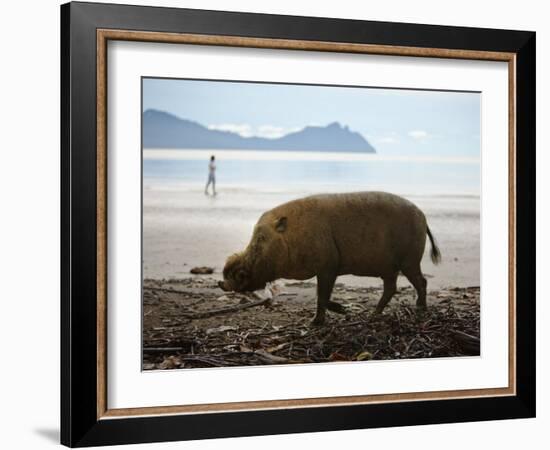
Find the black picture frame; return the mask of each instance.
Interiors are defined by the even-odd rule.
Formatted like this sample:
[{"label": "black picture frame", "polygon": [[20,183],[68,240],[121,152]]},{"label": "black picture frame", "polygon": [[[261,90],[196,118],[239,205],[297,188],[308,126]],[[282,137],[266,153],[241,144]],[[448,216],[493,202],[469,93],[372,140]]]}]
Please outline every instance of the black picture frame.
[{"label": "black picture frame", "polygon": [[[534,32],[320,18],[87,3],[78,2],[61,5],[61,443],[72,447],[307,432],[534,417],[536,408],[535,389],[535,48],[536,36]],[[182,414],[105,419],[97,416],[97,279],[97,213],[96,62],[98,29],[130,30],[349,43],[429,48],[509,52],[516,54],[516,123],[515,134],[516,156],[516,395],[511,396],[364,404],[201,414]]]}]

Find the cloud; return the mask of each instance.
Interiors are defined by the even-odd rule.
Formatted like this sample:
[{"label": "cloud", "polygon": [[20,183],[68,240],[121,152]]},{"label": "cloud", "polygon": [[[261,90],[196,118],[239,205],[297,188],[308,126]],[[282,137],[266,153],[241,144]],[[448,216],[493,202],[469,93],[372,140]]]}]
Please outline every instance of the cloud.
[{"label": "cloud", "polygon": [[390,136],[386,136],[388,137],[383,137],[376,139],[376,142],[379,144],[395,144],[399,143],[399,141],[396,137]]},{"label": "cloud", "polygon": [[234,124],[226,123],[224,124],[218,124],[208,125],[208,128],[212,130],[227,131],[238,134],[243,137],[253,137],[251,136],[266,138],[278,138],[292,132],[302,129],[298,127],[287,128],[273,125],[261,125],[257,127],[254,127],[249,124]]},{"label": "cloud", "polygon": [[298,131],[302,128],[297,127],[291,128],[286,128],[277,126],[269,125],[262,125],[257,128],[256,136],[267,138],[278,138],[290,133]]},{"label": "cloud", "polygon": [[400,142],[399,135],[397,132],[393,131],[388,131],[383,134],[384,135],[378,136],[366,136],[367,138],[368,139],[378,144],[386,145],[390,145],[397,144]]},{"label": "cloud", "polygon": [[238,134],[243,137],[249,137],[254,135],[252,128],[249,124],[231,124],[227,123],[225,124],[220,124],[208,125],[208,128],[212,130],[227,131]]},{"label": "cloud", "polygon": [[429,135],[426,131],[422,130],[413,130],[408,133],[408,136],[412,137],[413,139],[420,140],[426,139]]}]

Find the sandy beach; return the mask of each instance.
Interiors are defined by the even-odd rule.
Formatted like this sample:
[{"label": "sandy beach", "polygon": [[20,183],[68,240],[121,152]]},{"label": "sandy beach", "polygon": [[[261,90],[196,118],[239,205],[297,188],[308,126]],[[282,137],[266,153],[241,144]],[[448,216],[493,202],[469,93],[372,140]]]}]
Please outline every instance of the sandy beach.
[{"label": "sandy beach", "polygon": [[[472,164],[417,161],[358,160],[350,162],[327,161],[247,160],[220,161],[221,170],[216,196],[204,194],[204,160],[146,160],[144,166],[143,193],[143,370],[180,369],[272,364],[284,364],[468,356],[479,355],[480,291],[480,209],[478,167]],[[442,263],[436,266],[430,261],[428,244],[421,265],[428,282],[427,312],[417,316],[415,309],[416,293],[404,277],[398,278],[398,292],[380,317],[372,314],[382,292],[382,279],[346,275],[338,277],[332,299],[345,307],[345,314],[328,313],[326,326],[310,327],[316,306],[316,280],[278,280],[272,290],[241,294],[223,292],[218,286],[227,257],[246,248],[255,224],[263,212],[287,201],[316,193],[361,191],[384,190],[405,196],[422,209],[442,253]],[[213,274],[192,276],[191,269],[201,266],[212,268]]]}]

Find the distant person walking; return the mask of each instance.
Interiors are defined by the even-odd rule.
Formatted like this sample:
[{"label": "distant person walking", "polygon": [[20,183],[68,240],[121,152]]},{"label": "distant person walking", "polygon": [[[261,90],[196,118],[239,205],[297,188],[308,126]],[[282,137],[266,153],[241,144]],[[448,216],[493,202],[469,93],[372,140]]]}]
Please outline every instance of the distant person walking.
[{"label": "distant person walking", "polygon": [[215,157],[216,156],[212,155],[208,166],[209,170],[208,179],[205,189],[205,194],[208,195],[208,188],[211,183],[214,197],[216,195],[215,184],[215,172],[216,170]]}]

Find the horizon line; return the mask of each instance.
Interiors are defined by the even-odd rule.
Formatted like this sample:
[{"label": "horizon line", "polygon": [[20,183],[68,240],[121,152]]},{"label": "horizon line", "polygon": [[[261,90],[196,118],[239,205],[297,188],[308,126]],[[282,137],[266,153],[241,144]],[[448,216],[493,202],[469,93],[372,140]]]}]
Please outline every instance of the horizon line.
[{"label": "horizon line", "polygon": [[142,148],[142,156],[144,160],[202,160],[214,153],[217,159],[234,160],[241,160],[245,159],[267,161],[285,160],[300,161],[360,161],[383,162],[408,162],[412,161],[430,163],[478,164],[481,162],[479,157],[455,156],[417,155],[412,156],[404,155],[382,155],[378,153],[311,151],[271,150],[263,150],[245,149],[241,150],[207,149],[173,148]]}]

